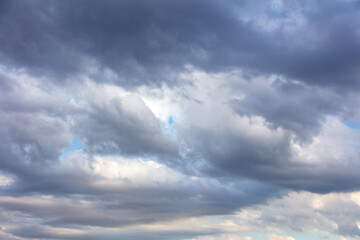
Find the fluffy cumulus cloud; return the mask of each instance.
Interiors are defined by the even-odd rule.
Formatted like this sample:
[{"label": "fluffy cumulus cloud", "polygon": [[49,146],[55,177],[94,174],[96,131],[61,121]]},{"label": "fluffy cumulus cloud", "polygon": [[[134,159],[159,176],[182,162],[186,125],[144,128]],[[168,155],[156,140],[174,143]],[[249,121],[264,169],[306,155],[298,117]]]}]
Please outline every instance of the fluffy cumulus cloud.
[{"label": "fluffy cumulus cloud", "polygon": [[257,1],[173,0],[76,1],[34,0],[23,2],[0,0],[0,238],[6,240],[50,239],[151,240],[292,240],[315,239],[360,240],[360,87],[359,83],[360,45],[360,2],[355,0],[307,1],[261,0]]}]

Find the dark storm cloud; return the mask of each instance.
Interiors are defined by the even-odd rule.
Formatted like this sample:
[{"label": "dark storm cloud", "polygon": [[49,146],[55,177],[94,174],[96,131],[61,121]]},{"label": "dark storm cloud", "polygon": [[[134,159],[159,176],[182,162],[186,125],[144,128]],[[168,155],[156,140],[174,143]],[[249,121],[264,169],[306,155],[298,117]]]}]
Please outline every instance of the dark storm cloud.
[{"label": "dark storm cloud", "polygon": [[[360,52],[358,26],[354,23],[359,21],[358,9],[353,1],[335,1],[318,3],[303,1],[287,1],[279,11],[272,10],[268,1],[255,2],[245,1],[238,2],[198,1],[159,1],[32,1],[24,4],[16,1],[2,2],[1,30],[3,34],[0,40],[2,61],[10,66],[23,67],[34,73],[54,77],[59,80],[64,80],[68,76],[85,71],[90,60],[99,69],[112,69],[118,75],[112,80],[123,85],[137,85],[157,81],[172,81],[169,75],[182,69],[187,63],[209,71],[221,71],[231,68],[247,68],[262,73],[276,73],[312,84],[331,85],[357,85]],[[103,76],[92,73],[87,73],[99,81],[109,80]],[[265,23],[258,23],[257,14],[263,17]],[[271,24],[278,25],[276,29],[271,29]],[[300,18],[297,23],[295,17]]]}]

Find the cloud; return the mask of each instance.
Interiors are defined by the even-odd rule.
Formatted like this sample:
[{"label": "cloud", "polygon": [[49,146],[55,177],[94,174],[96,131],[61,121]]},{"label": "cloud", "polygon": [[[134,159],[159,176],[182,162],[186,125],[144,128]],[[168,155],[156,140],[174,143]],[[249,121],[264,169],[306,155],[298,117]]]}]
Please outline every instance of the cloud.
[{"label": "cloud", "polygon": [[[358,131],[347,127],[341,120],[356,112],[357,107],[350,103],[358,97],[351,94],[342,97],[333,89],[312,87],[288,80],[283,84],[278,84],[277,76],[253,78],[251,82],[243,78],[242,72],[231,72],[219,74],[210,74],[190,68],[188,72],[181,75],[184,86],[175,88],[174,90],[166,89],[161,90],[160,98],[150,91],[141,90],[146,102],[155,112],[159,104],[169,104],[172,110],[171,114],[179,116],[174,128],[179,145],[180,155],[188,161],[175,162],[179,168],[189,168],[193,170],[194,160],[204,174],[231,177],[246,177],[295,189],[304,189],[316,192],[325,192],[356,188],[358,184],[357,175],[353,168],[357,163],[351,160],[358,158],[359,154],[356,148],[358,141]],[[245,110],[250,101],[259,102],[249,107],[251,112]],[[309,100],[309,96],[313,96],[312,103],[301,103]],[[167,99],[178,99],[175,103]],[[334,99],[339,99],[336,103],[332,103]]]},{"label": "cloud", "polygon": [[[84,156],[80,159],[81,153],[74,152],[53,169],[49,169],[33,172],[30,179],[20,178],[12,184],[12,188],[3,191],[4,196],[0,197],[0,204],[3,215],[3,222],[6,227],[2,232],[25,238],[84,239],[88,237],[96,239],[110,239],[129,236],[135,239],[148,236],[150,233],[169,236],[176,239],[186,235],[191,236],[227,232],[242,232],[248,229],[231,223],[224,218],[219,218],[215,216],[230,213],[241,206],[247,206],[263,201],[274,194],[274,188],[267,186],[261,186],[255,182],[244,181],[233,187],[224,185],[215,179],[184,175],[156,162],[137,159],[127,159],[112,157],[97,157],[92,161]],[[48,179],[45,184],[42,179]],[[192,227],[197,224],[196,230]]]},{"label": "cloud", "polygon": [[[126,86],[146,84],[161,81],[172,82],[167,76],[183,69],[187,63],[207,71],[221,71],[231,68],[244,68],[265,74],[275,73],[316,85],[343,85],[356,86],[357,66],[359,62],[357,26],[351,23],[358,21],[356,1],[332,1],[328,3],[314,3],[310,1],[290,1],[279,6],[275,12],[267,0],[256,4],[246,1],[231,1],[221,4],[215,1],[164,1],[158,0],[151,3],[144,1],[128,1],[120,2],[110,0],[100,3],[93,1],[62,2],[50,1],[32,1],[24,5],[18,2],[2,3],[2,19],[11,19],[11,21],[1,21],[1,30],[8,35],[1,38],[2,48],[1,60],[11,66],[23,67],[36,74],[50,76],[59,80],[85,72],[99,81],[113,81]],[[96,75],[86,72],[91,62],[103,73],[111,71],[115,73],[115,78],[107,78],[106,74]]]},{"label": "cloud", "polygon": [[0,173],[0,187],[3,188],[8,186],[12,184],[13,183],[13,179],[10,177],[5,175],[1,175]]},{"label": "cloud", "polygon": [[240,236],[225,234],[227,235],[213,236],[203,236],[191,239],[186,239],[189,240],[201,240],[205,239],[212,240],[252,240],[252,238],[250,237],[238,237]]},{"label": "cloud", "polygon": [[[248,222],[249,226],[258,226],[261,230],[268,227],[283,228],[288,228],[297,231],[307,232],[316,231],[325,233],[328,235],[333,235],[346,236],[350,238],[354,238],[359,237],[359,229],[357,225],[359,217],[359,205],[356,203],[355,199],[359,192],[349,193],[339,193],[317,194],[306,192],[292,192],[285,196],[279,199],[274,199],[268,202],[268,204],[252,208],[244,209],[239,215],[240,219],[243,219]],[[277,239],[287,239],[284,235]],[[274,239],[279,236],[274,235]],[[250,218],[245,216],[252,216]]]},{"label": "cloud", "polygon": [[293,239],[298,237],[287,230],[326,233],[326,237],[359,238],[358,193],[360,181],[359,168],[359,86],[359,26],[359,2],[354,0],[318,2],[308,1],[233,1],[221,2],[210,0],[156,1],[82,1],[54,1],[32,0],[25,3],[0,1],[0,206],[0,237],[6,239],[171,239],[231,239],[254,240],[258,237],[273,239]]},{"label": "cloud", "polygon": [[86,106],[83,112],[78,115],[73,130],[74,134],[83,139],[85,145],[89,147],[89,151],[128,154],[150,154],[154,155],[159,154],[170,155],[177,156],[177,147],[172,141],[163,134],[160,124],[158,120],[145,104],[141,97],[135,94],[125,92],[118,88],[110,86],[99,86],[95,85],[84,91],[84,95],[86,95]]},{"label": "cloud", "polygon": [[292,237],[288,236],[282,236],[274,234],[269,234],[268,237],[269,240],[296,240]]}]

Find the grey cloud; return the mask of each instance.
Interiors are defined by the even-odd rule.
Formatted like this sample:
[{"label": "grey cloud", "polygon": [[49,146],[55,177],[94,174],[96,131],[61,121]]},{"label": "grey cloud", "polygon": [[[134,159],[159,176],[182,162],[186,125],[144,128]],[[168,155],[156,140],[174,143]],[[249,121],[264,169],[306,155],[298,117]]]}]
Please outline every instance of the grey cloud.
[{"label": "grey cloud", "polygon": [[[202,170],[211,176],[236,177],[241,178],[245,177],[298,190],[304,190],[323,193],[335,191],[350,191],[358,189],[360,182],[357,169],[359,163],[354,163],[351,158],[343,159],[344,163],[326,163],[327,160],[332,161],[331,157],[325,158],[323,164],[306,163],[293,161],[288,139],[284,139],[278,142],[249,142],[249,140],[240,136],[234,136],[224,135],[219,137],[209,133],[198,134],[192,131],[198,137],[197,141],[201,141],[195,151],[201,151],[200,155],[208,161]],[[216,147],[222,144],[225,146],[222,150]]]},{"label": "grey cloud", "polygon": [[[44,160],[56,158],[60,153],[62,148],[66,147],[70,143],[71,139],[69,129],[64,112],[67,111],[69,115],[74,109],[64,101],[62,94],[56,93],[52,95],[45,91],[39,91],[40,87],[33,87],[29,88],[29,85],[24,84],[20,84],[18,80],[1,74],[0,81],[5,83],[0,89],[2,93],[0,99],[0,114],[1,118],[0,122],[3,127],[1,128],[2,136],[2,144],[6,144],[15,151],[21,152],[32,160],[37,161],[37,154]],[[25,90],[30,92],[24,95]],[[11,151],[9,148],[4,154]],[[12,147],[11,142],[15,143]]]},{"label": "grey cloud", "polygon": [[[158,120],[139,97],[135,95],[130,95],[122,98],[116,95],[103,97],[108,93],[96,91],[99,97],[95,99],[92,90],[83,90],[83,86],[68,86],[68,92],[64,91],[61,87],[29,78],[1,73],[0,78],[2,83],[0,89],[2,93],[0,99],[1,131],[2,135],[1,144],[3,148],[1,165],[14,165],[15,161],[9,159],[13,158],[21,161],[40,161],[57,160],[65,149],[71,147],[71,139],[77,136],[86,144],[87,150],[95,153],[100,152],[136,155],[165,155],[169,157],[177,155],[176,144],[164,135]],[[74,98],[79,98],[84,106],[79,103],[74,103]],[[95,86],[100,90],[102,86]]]},{"label": "grey cloud", "polygon": [[[277,188],[272,187],[249,181],[239,182],[238,186],[224,188],[221,184],[215,183],[213,179],[207,179],[212,184],[205,184],[194,179],[189,184],[180,182],[174,185],[165,184],[154,186],[133,186],[128,183],[124,189],[118,180],[107,180],[91,175],[84,176],[73,170],[74,176],[61,172],[58,167],[55,173],[48,170],[42,170],[48,174],[16,182],[14,186],[3,192],[0,198],[0,207],[3,213],[22,213],[29,219],[33,219],[31,228],[35,231],[33,236],[33,231],[26,231],[26,224],[21,222],[20,227],[7,227],[7,232],[26,238],[44,238],[65,239],[69,238],[80,239],[85,236],[79,236],[53,235],[45,231],[36,231],[45,227],[83,229],[89,226],[118,228],[142,224],[149,224],[185,218],[214,215],[219,215],[231,213],[240,207],[247,206],[262,202],[269,197],[279,193]],[[193,235],[202,234],[195,229],[189,233],[169,231],[152,232],[152,234],[165,235],[174,239],[185,234]],[[115,233],[111,234],[105,230],[99,236],[95,233],[86,236],[96,236],[101,239],[108,234],[110,240],[119,236]],[[123,232],[125,236],[133,234],[138,238],[140,233],[131,233],[131,229]],[[41,188],[34,189],[27,188],[37,182]],[[110,187],[98,185],[104,181],[110,183]],[[58,184],[54,185],[54,179],[61,180]],[[16,185],[20,185],[21,189],[19,192]],[[144,234],[149,234],[145,227]],[[17,216],[11,220],[16,222]],[[47,179],[46,184],[41,179]],[[31,180],[32,184],[25,184]],[[7,224],[14,225],[13,221]],[[69,190],[64,192],[64,187]]]},{"label": "grey cloud", "polygon": [[[185,131],[184,135],[192,149],[189,158],[196,156],[201,159],[205,159],[202,171],[213,176],[237,177],[241,178],[246,177],[294,189],[301,189],[316,192],[349,191],[357,189],[360,183],[357,170],[359,165],[355,160],[359,155],[357,149],[351,149],[357,152],[354,156],[345,156],[338,160],[333,160],[333,156],[325,156],[321,159],[322,163],[313,163],[294,160],[294,153],[291,146],[293,135],[287,132],[279,138],[273,133],[273,138],[267,139],[255,138],[248,136],[246,131],[242,133],[226,132],[228,131],[221,132],[206,130],[192,126],[191,129],[191,135]],[[302,146],[309,144],[314,140],[310,140],[306,143],[298,143]],[[305,127],[303,131],[310,131]]]},{"label": "grey cloud", "polygon": [[[346,131],[343,123],[329,126],[339,130],[324,136],[328,117],[332,116],[340,121],[358,119],[358,85],[360,54],[358,21],[358,2],[337,0],[324,2],[298,1],[285,1],[276,9],[272,9],[269,1],[168,1],[163,0],[115,1],[29,1],[25,3],[15,1],[0,1],[0,132],[0,169],[14,178],[12,185],[0,189],[0,197],[11,196],[19,201],[2,201],[0,219],[12,226],[7,232],[23,238],[68,239],[180,239],[185,235],[191,236],[203,233],[157,232],[158,236],[148,236],[148,232],[129,232],[112,235],[106,230],[99,233],[78,235],[49,232],[48,227],[88,230],[86,226],[119,228],[192,217],[230,214],[244,207],[264,202],[271,196],[281,196],[283,188],[316,192],[350,191],[360,189],[359,171],[358,130]],[[96,156],[143,157],[153,159],[185,174],[181,182],[136,187],[128,178],[108,179],[95,173],[92,164]],[[180,114],[173,125],[174,134],[170,137],[165,133],[160,121],[139,93],[139,85],[151,91],[166,95],[165,90],[175,92],[172,101]],[[345,235],[359,235],[357,227],[348,221],[339,225],[337,233]],[[44,194],[56,198],[50,205],[20,200],[30,196],[40,199]],[[66,155],[74,137],[85,145],[81,148]],[[267,78],[275,75],[279,78],[270,85],[262,85],[256,78]],[[352,213],[347,208],[329,213],[343,217]],[[306,150],[303,155],[294,152],[295,145]],[[31,226],[20,220],[25,216],[34,221]],[[306,157],[307,153],[318,156],[316,160]],[[199,85],[196,73],[204,78]],[[203,184],[192,178],[209,181]]]},{"label": "grey cloud", "polygon": [[[358,164],[355,159],[359,158],[359,151],[354,147],[357,143],[357,131],[351,131],[342,121],[358,111],[356,104],[356,95],[350,93],[346,94],[330,88],[309,86],[300,82],[266,76],[259,77],[250,81],[244,79],[242,73],[232,72],[215,77],[206,73],[199,79],[194,79],[195,85],[187,94],[192,98],[198,94],[203,104],[193,104],[185,99],[180,105],[187,110],[183,113],[189,120],[176,128],[179,139],[184,142],[186,164],[180,164],[180,169],[195,158],[202,172],[213,176],[234,177],[246,177],[294,189],[303,189],[316,192],[346,191],[358,189],[360,179],[356,176]],[[322,147],[329,148],[314,160],[307,160],[307,156],[297,155],[296,145],[303,150],[318,142],[323,143]],[[328,127],[330,119],[337,119],[338,123],[330,128],[339,130],[334,132]],[[209,87],[202,81],[207,78],[211,79],[213,85]],[[304,151],[316,151],[317,146]],[[328,137],[323,135],[328,131]],[[337,140],[343,137],[343,141]]]},{"label": "grey cloud", "polygon": [[351,238],[360,236],[359,231],[355,223],[358,221],[360,214],[360,207],[351,198],[349,193],[335,194],[337,193],[325,194],[313,194],[306,192],[293,192],[281,198],[268,201],[268,205],[260,205],[244,209],[245,212],[259,211],[258,217],[249,220],[248,224],[255,226],[261,229],[269,227],[285,227],[298,231],[307,232],[309,229],[323,232],[329,234],[337,234]]},{"label": "grey cloud", "polygon": [[[1,40],[3,62],[13,66],[21,66],[37,74],[53,76],[57,79],[64,79],[67,75],[86,71],[86,65],[90,59],[101,69],[113,69],[117,75],[113,81],[125,86],[146,84],[159,81],[171,82],[171,72],[182,70],[187,63],[209,71],[223,71],[230,68],[247,68],[262,73],[275,73],[314,84],[343,86],[348,85],[357,86],[359,55],[359,39],[357,25],[353,23],[359,20],[356,11],[355,2],[334,1],[323,3],[288,1],[284,5],[280,13],[272,13],[270,4],[266,1],[255,3],[246,1],[221,3],[214,1],[158,1],[150,2],[146,1],[104,1],[100,2],[92,1],[45,1],[31,1],[24,5],[18,2],[4,3],[1,24],[4,34]],[[278,28],[270,30],[258,23],[258,18],[251,17],[251,13],[265,17],[265,21],[277,21]],[[292,14],[304,19],[302,24],[293,24]],[[104,76],[92,75],[97,81],[106,80]]]},{"label": "grey cloud", "polygon": [[[180,218],[231,213],[240,207],[257,203],[278,192],[277,188],[254,183],[240,183],[231,191],[213,185],[209,187],[188,185],[165,186],[137,188],[122,188],[110,184],[116,182],[88,172],[91,168],[92,154],[97,153],[106,154],[111,153],[140,156],[148,154],[165,157],[177,151],[163,134],[158,121],[139,96],[129,95],[122,97],[109,94],[99,86],[96,86],[98,96],[86,88],[74,97],[85,95],[84,107],[72,103],[66,96],[54,94],[62,88],[54,87],[52,95],[37,86],[38,82],[34,80],[36,84],[27,85],[19,79],[13,78],[12,81],[6,81],[7,86],[2,103],[3,124],[7,127],[2,129],[2,137],[0,142],[1,168],[7,172],[13,174],[15,182],[8,188],[0,190],[2,195],[22,197],[41,194],[72,198],[78,195],[84,196],[84,200],[92,201],[93,205],[87,209],[78,205],[72,206],[64,204],[33,204],[27,201],[22,203],[9,201],[0,203],[1,208],[11,212],[18,211],[43,220],[42,224],[56,226],[81,226],[86,225],[107,227],[124,226],[143,223],[143,224]],[[69,144],[72,134],[78,135],[87,146],[61,161],[60,151]],[[64,235],[56,236],[35,227],[27,235],[22,227],[12,232],[19,236],[31,238],[39,237],[60,239],[73,238]],[[116,149],[99,149],[103,144],[111,141]],[[67,161],[72,164],[69,168],[60,165]],[[64,131],[67,141],[61,143]],[[96,184],[105,181],[108,185]],[[24,111],[29,107],[32,111]],[[44,84],[45,89],[50,86]],[[127,180],[123,179],[118,184]]]},{"label": "grey cloud", "polygon": [[312,140],[314,136],[318,135],[322,125],[327,117],[331,115],[338,115],[345,119],[356,113],[357,107],[354,101],[354,95],[350,93],[346,93],[329,88],[321,87],[313,87],[289,80],[281,79],[277,79],[269,86],[252,86],[246,87],[246,91],[243,99],[239,100],[234,99],[229,101],[230,106],[241,116],[263,116],[270,125],[275,129],[279,127],[290,131],[296,134],[297,140],[304,142]]},{"label": "grey cloud", "polygon": [[159,121],[139,96],[134,95],[130,95],[125,97],[119,97],[115,96],[110,99],[105,99],[98,102],[90,102],[89,110],[77,116],[77,124],[75,124],[73,132],[79,137],[84,139],[84,142],[89,149],[89,151],[107,153],[116,153],[138,155],[144,154],[157,155],[167,155],[167,157],[177,157],[177,146],[173,141],[165,136],[161,128]]},{"label": "grey cloud", "polygon": [[[166,240],[170,239],[175,240],[182,240],[189,237],[197,236],[202,234],[202,232],[196,232],[196,230],[193,232],[179,232],[173,231],[165,232],[151,232],[151,233],[144,231],[145,232],[140,231],[123,233],[109,233],[105,231],[100,231],[93,233],[74,234],[54,233],[50,232],[45,228],[38,226],[31,225],[26,227],[16,227],[11,229],[11,234],[12,234],[18,237],[23,237],[27,239],[48,239],[55,240],[60,239],[83,240],[87,239],[102,240],[126,239],[133,240],[141,239],[150,240]],[[207,233],[213,233],[212,231]]]}]

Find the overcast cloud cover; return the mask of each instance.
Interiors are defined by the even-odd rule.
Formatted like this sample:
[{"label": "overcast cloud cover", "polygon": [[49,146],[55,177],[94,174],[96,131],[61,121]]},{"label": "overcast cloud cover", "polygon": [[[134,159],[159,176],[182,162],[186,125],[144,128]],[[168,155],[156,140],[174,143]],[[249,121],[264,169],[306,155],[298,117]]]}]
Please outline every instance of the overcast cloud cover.
[{"label": "overcast cloud cover", "polygon": [[47,239],[142,240],[298,240],[311,239],[360,240],[360,0],[309,1],[305,0],[230,0],[226,1],[204,0],[75,0],[2,0],[0,7],[0,239],[9,240]]}]

